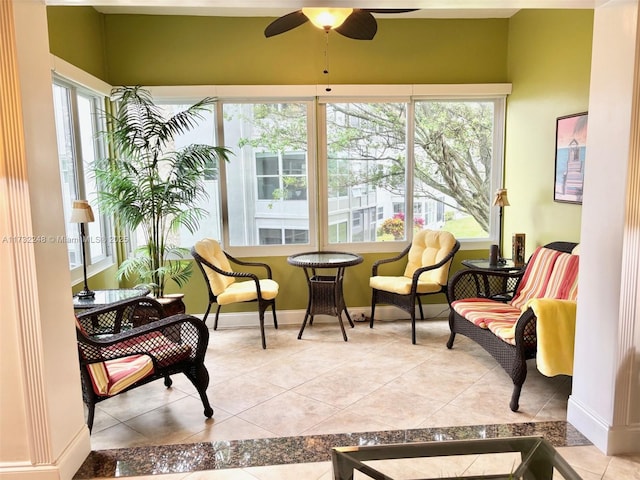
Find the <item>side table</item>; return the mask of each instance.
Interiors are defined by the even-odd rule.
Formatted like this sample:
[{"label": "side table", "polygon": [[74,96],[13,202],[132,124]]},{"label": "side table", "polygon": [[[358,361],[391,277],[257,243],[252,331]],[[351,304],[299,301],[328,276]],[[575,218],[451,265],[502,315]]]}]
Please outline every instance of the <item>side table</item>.
[{"label": "side table", "polygon": [[491,265],[488,259],[466,259],[461,262],[465,267],[477,270],[492,271],[517,271],[525,267],[520,266],[516,266],[511,259],[504,259],[496,265]]},{"label": "side table", "polygon": [[[485,292],[486,297],[495,300],[506,302],[510,300],[513,296],[517,282],[517,278],[508,274],[522,270],[525,266],[516,266],[511,259],[504,259],[496,265],[491,265],[488,259],[467,259],[462,261],[462,265],[470,269],[490,274],[495,273],[498,275],[483,275],[481,278],[483,288],[480,288],[480,278],[476,276],[477,290]],[[499,284],[498,289],[500,293],[489,294],[492,290],[491,281]]]},{"label": "side table", "polygon": [[85,310],[105,306],[112,303],[132,298],[149,295],[150,291],[146,288],[131,288],[129,289],[114,289],[94,290],[95,296],[91,298],[80,298],[74,295],[73,298],[73,304],[74,310]]},{"label": "side table", "polygon": [[[352,329],[354,324],[346,308],[343,295],[343,280],[346,267],[363,263],[363,258],[356,254],[344,252],[312,252],[293,255],[287,258],[289,264],[303,268],[307,281],[309,293],[308,305],[302,325],[297,338],[301,339],[308,320],[311,325],[315,314],[321,314],[334,315],[338,317],[344,341],[348,340],[342,319],[341,313],[344,312]],[[319,275],[316,269],[335,269],[335,275]]]}]

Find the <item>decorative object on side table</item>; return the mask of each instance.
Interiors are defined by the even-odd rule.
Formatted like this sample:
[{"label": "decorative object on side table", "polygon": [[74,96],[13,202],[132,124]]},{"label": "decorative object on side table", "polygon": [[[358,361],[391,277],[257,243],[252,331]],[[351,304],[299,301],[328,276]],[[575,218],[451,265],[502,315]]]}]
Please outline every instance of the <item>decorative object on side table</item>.
[{"label": "decorative object on side table", "polygon": [[70,220],[70,223],[78,223],[80,226],[80,233],[82,257],[84,286],[83,290],[77,293],[76,296],[81,299],[91,298],[95,297],[95,293],[89,289],[87,280],[86,261],[86,244],[85,223],[89,223],[94,221],[94,214],[87,200],[75,200],[73,204]]},{"label": "decorative object on side table", "polygon": [[164,296],[166,279],[171,279],[180,287],[187,282],[193,272],[193,262],[188,259],[189,250],[170,243],[181,226],[193,234],[198,229],[200,220],[208,215],[207,211],[199,206],[207,196],[204,180],[217,176],[219,162],[228,160],[229,150],[223,147],[199,144],[191,144],[178,149],[174,147],[177,136],[188,132],[204,118],[203,113],[214,107],[215,99],[206,98],[171,116],[166,113],[161,106],[155,104],[150,93],[139,87],[120,87],[112,91],[113,100],[117,102],[116,113],[106,115],[113,128],[106,135],[114,154],[112,158],[102,159],[96,162],[94,172],[102,187],[98,194],[98,200],[105,213],[113,215],[122,231],[140,232],[145,239],[131,256],[123,261],[118,271],[119,278],[132,277],[151,289],[153,296],[159,299]]},{"label": "decorative object on side table", "polygon": [[512,259],[515,266],[523,266],[525,262],[525,255],[526,235],[523,233],[515,233],[512,238]]},{"label": "decorative object on side table", "polygon": [[497,261],[493,265],[500,263],[503,258],[503,241],[502,237],[503,227],[503,208],[510,205],[507,195],[507,189],[497,189],[494,200],[493,205],[499,207],[499,242],[497,256]]}]

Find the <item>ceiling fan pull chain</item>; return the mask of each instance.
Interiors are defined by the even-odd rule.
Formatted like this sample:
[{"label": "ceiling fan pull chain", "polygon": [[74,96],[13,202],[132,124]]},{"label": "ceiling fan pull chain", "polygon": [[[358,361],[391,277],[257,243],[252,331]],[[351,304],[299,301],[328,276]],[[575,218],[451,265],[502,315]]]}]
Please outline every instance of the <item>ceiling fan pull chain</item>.
[{"label": "ceiling fan pull chain", "polygon": [[332,91],[331,90],[329,78],[329,29],[326,29],[325,32],[326,33],[325,50],[324,54],[325,60],[325,68],[323,71],[324,74],[327,75],[327,87],[324,89],[328,92]]}]

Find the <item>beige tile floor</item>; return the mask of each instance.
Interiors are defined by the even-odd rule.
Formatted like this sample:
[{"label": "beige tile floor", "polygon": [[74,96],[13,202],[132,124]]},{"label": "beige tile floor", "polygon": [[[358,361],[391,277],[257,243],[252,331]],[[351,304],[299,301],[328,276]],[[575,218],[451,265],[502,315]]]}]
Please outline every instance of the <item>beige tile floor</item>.
[{"label": "beige tile floor", "polygon": [[[221,328],[211,334],[206,362],[211,378],[208,395],[215,412],[213,419],[205,419],[195,390],[185,378],[176,376],[172,388],[166,389],[161,382],[156,382],[98,404],[91,441],[93,450],[206,441],[254,439],[271,437],[448,426],[564,420],[571,383],[568,377],[547,378],[539,374],[532,362],[522,393],[519,413],[511,412],[508,406],[512,384],[510,379],[491,357],[473,342],[459,335],[452,350],[447,350],[448,323],[441,319],[418,322],[418,345],[410,344],[410,323],[406,320],[379,322],[371,330],[366,323],[356,323],[355,329],[348,329],[349,341],[343,342],[336,320],[319,316],[313,326],[308,326],[301,341],[297,339],[298,325],[281,325],[278,330],[267,328],[267,350],[262,350],[258,328]],[[560,452],[584,479],[640,479],[640,455],[608,457],[592,446],[559,448]],[[160,480],[238,479],[332,479],[330,462],[272,466],[152,476]],[[457,458],[454,465],[429,465],[415,460],[387,461],[385,473],[401,478],[423,477],[428,470],[437,478],[454,471],[456,475],[470,475],[488,467],[482,457]],[[492,461],[493,466],[514,461],[507,458]],[[355,478],[368,478],[358,472]]]}]

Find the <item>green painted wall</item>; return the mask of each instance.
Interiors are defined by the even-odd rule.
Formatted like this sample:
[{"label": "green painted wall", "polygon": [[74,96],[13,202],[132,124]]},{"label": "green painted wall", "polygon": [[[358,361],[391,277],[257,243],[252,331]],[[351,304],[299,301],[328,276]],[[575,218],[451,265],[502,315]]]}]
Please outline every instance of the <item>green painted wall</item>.
[{"label": "green painted wall", "polygon": [[50,51],[61,58],[102,80],[108,82],[104,27],[104,16],[91,7],[47,7],[47,13]]},{"label": "green painted wall", "polygon": [[[120,15],[107,15],[105,21],[109,80],[113,84],[171,85],[186,84],[322,84],[327,81],[323,73],[326,34],[308,23],[285,34],[267,39],[262,32],[271,19],[257,18]],[[407,20],[380,20],[378,34],[373,41],[353,41],[333,32],[329,34],[330,81],[334,83],[449,83],[504,82],[508,73],[506,67],[508,23],[507,19],[469,20]]]},{"label": "green painted wall", "polygon": [[[552,202],[555,117],[587,109],[591,46],[592,11],[533,10],[522,11],[511,19],[463,20],[379,20],[379,32],[373,41],[353,41],[332,33],[329,38],[330,82],[334,84],[467,83],[513,82],[513,92],[508,101],[505,180],[512,206],[505,210],[505,249],[509,250],[511,232],[527,233],[528,253],[538,244],[557,239],[577,240],[579,236],[581,207]],[[98,15],[103,25],[104,57],[95,47],[96,41],[85,43],[79,41],[83,31],[92,30],[99,23],[93,15],[79,14],[70,7],[49,7],[51,52],[114,85],[281,84],[324,84],[325,34],[308,24],[282,35],[266,39],[262,33],[270,18],[223,18],[126,15]],[[288,265],[285,257],[268,257],[276,279],[282,285],[277,309],[303,309],[306,305],[306,295],[299,294],[304,278],[302,270]],[[364,306],[370,303],[369,277],[372,263],[386,255],[366,254],[363,264],[347,269],[345,296],[349,306]],[[201,313],[206,309],[207,295],[203,280],[198,271],[183,291],[188,312]],[[453,271],[459,269],[462,258],[483,258],[487,252],[461,251],[454,262]],[[92,62],[100,64],[104,59],[106,78],[91,71]],[[444,303],[444,296],[435,296],[433,302]],[[178,292],[177,286],[169,285],[168,293]]]},{"label": "green painted wall", "polygon": [[593,10],[524,10],[512,17],[509,27],[509,50],[508,55],[509,79],[513,85],[513,91],[508,100],[507,113],[505,182],[511,205],[504,210],[505,250],[510,253],[512,233],[523,233],[527,235],[526,255],[530,255],[536,246],[555,240],[580,241],[581,205],[553,202],[556,117],[588,111],[593,15]]}]

